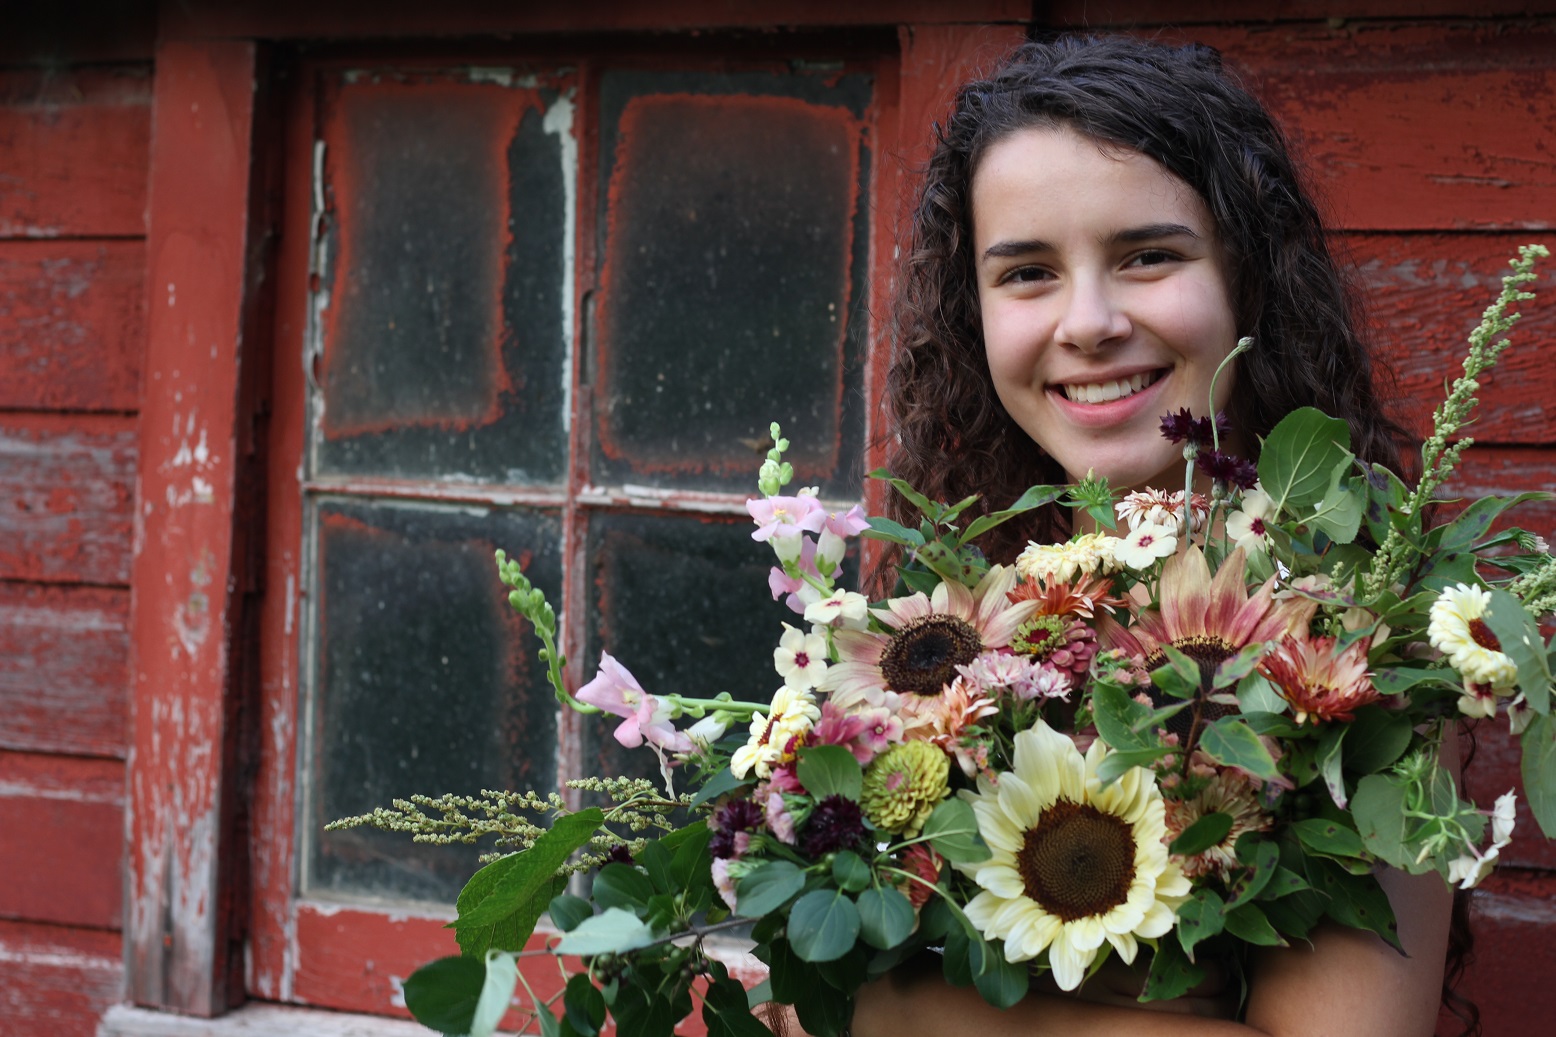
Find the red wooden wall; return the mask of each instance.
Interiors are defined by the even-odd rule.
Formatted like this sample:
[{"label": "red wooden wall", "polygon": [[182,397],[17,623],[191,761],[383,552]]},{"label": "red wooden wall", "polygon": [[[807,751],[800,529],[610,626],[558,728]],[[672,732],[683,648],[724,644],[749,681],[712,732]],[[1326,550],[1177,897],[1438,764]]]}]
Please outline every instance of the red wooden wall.
[{"label": "red wooden wall", "polygon": [[[143,393],[172,372],[146,370],[147,340],[147,196],[156,76],[153,39],[182,14],[142,3],[85,5],[92,17],[29,12],[0,38],[0,1033],[90,1035],[105,1009],[124,996],[123,938],[127,834],[125,776],[129,745],[132,539]],[[1556,241],[1556,30],[1530,13],[1553,13],[1540,1],[1448,0],[1353,3],[1351,21],[1329,19],[1330,6],[1310,2],[1153,4],[1142,0],[1062,0],[1032,7],[1040,25],[1161,28],[1163,6],[1181,34],[1215,44],[1244,69],[1305,150],[1341,237],[1372,290],[1372,309],[1412,427],[1422,426],[1441,380],[1512,249],[1525,240]],[[1521,836],[1475,901],[1479,955],[1466,989],[1482,1006],[1489,1034],[1538,1033],[1556,1012],[1556,849]],[[1556,331],[1556,290],[1519,330],[1519,349],[1485,387],[1478,445],[1458,482],[1466,494],[1556,486],[1556,407],[1549,340]],[[366,23],[347,3],[275,4],[261,34],[253,17],[233,15],[232,32],[296,38],[354,35],[430,38],[453,29],[480,36],[504,25],[463,5],[410,5]],[[1503,733],[1483,725],[1470,781],[1484,800],[1517,783],[1515,753]],[[907,69],[901,102],[906,120],[936,76]],[[676,4],[663,26],[690,30],[707,4]],[[831,5],[793,2],[795,21],[832,22]],[[1556,541],[1556,508],[1545,506],[1525,522]],[[929,32],[904,56],[923,63],[938,53]]]}]

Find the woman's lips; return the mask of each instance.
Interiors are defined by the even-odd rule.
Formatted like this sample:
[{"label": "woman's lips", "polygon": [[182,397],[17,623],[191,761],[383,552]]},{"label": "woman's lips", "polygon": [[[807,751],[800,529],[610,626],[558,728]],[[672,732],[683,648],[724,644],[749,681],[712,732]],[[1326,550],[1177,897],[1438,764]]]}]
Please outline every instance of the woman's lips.
[{"label": "woman's lips", "polygon": [[[1171,372],[1165,367],[1120,378],[1088,383],[1067,383],[1051,385],[1048,390],[1050,398],[1067,419],[1077,425],[1092,428],[1106,427],[1130,420],[1143,409],[1155,405]],[[1110,397],[1096,402],[1084,402],[1090,398]],[[1120,395],[1124,387],[1131,391]],[[1082,399],[1071,399],[1074,394]]]}]

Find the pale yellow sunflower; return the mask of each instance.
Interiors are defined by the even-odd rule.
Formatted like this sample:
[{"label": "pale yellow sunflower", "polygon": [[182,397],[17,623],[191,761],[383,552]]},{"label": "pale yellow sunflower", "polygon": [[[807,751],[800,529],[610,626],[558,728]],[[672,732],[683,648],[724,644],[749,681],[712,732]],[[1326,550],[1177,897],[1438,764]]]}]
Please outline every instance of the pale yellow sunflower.
[{"label": "pale yellow sunflower", "polygon": [[1012,771],[999,774],[996,782],[980,776],[977,791],[960,793],[973,806],[980,831],[993,855],[979,864],[958,866],[982,888],[966,906],[966,915],[986,937],[1003,940],[1007,961],[1020,962],[1046,955],[1055,980],[1065,991],[1077,988],[1106,941],[1126,964],[1135,960],[1139,938],[1160,938],[1172,929],[1176,908],[1190,895],[1190,882],[1166,852],[1164,802],[1151,772],[1136,767],[1105,788],[1095,772],[1109,750],[1097,739],[1083,757],[1070,739],[1040,722],[1015,737]]}]

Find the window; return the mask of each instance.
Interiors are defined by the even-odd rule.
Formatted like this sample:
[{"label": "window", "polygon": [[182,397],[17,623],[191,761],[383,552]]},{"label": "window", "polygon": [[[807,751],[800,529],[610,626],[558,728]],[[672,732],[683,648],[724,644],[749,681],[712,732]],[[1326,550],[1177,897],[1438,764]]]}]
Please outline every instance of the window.
[{"label": "window", "polygon": [[754,59],[579,54],[564,61],[462,64],[322,60],[303,65],[290,115],[284,256],[280,264],[271,567],[294,591],[268,606],[285,648],[265,655],[270,699],[295,698],[295,738],[281,708],[265,749],[276,769],[292,768],[296,797],[268,787],[256,806],[264,827],[295,838],[257,854],[251,988],[260,996],[380,1011],[412,967],[455,947],[439,918],[476,864],[475,854],[366,831],[322,833],[323,823],[413,792],[475,792],[484,787],[550,787],[577,773],[645,773],[643,754],[621,752],[606,725],[558,712],[525,622],[509,610],[491,558],[498,547],[519,558],[561,613],[572,680],[587,681],[602,650],[620,657],[649,689],[767,695],[775,684],[768,651],[785,608],[765,595],[768,560],[743,509],[775,418],[792,438],[797,481],[840,503],[859,498],[869,429],[871,206],[876,180],[877,68],[869,57]]}]

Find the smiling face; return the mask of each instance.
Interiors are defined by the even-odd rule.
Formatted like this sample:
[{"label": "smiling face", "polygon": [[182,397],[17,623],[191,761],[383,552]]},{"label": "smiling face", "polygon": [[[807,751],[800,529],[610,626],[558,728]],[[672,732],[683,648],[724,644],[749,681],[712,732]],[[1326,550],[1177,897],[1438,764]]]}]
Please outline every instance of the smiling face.
[{"label": "smiling face", "polygon": [[[1160,416],[1186,407],[1197,416],[1207,413],[1213,372],[1235,346],[1237,335],[1226,265],[1209,210],[1193,189],[1143,154],[1101,145],[1069,128],[1029,128],[1012,134],[987,149],[972,180],[973,243],[986,355],[996,393],[1013,420],[1076,481],[1093,468],[1116,488],[1182,486],[1182,451],[1160,435]],[[1232,366],[1216,381],[1216,409],[1224,409],[1233,387]]]}]

